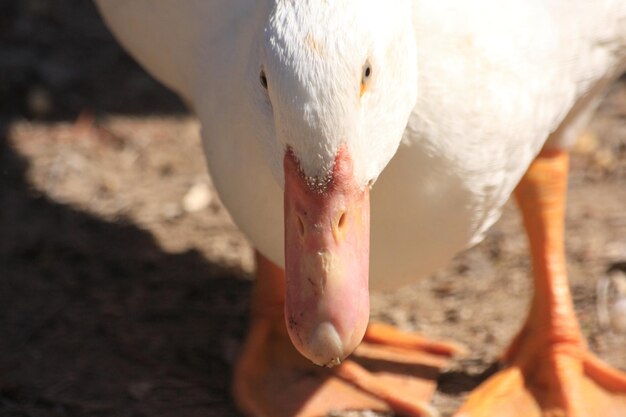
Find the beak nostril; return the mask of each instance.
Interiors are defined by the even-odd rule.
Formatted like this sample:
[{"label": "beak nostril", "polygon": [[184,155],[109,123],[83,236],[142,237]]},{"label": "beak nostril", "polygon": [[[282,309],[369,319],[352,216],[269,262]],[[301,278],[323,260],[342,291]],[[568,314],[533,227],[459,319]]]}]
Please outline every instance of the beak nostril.
[{"label": "beak nostril", "polygon": [[299,235],[300,238],[304,238],[305,232],[305,228],[304,223],[300,215],[296,214],[298,235]]},{"label": "beak nostril", "polygon": [[337,224],[338,229],[342,230],[345,224],[346,218],[346,212],[343,212],[340,217]]}]

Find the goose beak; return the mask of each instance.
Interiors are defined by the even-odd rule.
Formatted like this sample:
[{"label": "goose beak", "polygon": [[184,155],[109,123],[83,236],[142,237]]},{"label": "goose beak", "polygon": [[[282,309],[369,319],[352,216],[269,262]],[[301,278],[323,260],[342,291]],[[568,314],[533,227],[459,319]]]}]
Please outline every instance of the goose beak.
[{"label": "goose beak", "polygon": [[337,365],[358,346],[364,335],[369,318],[369,299],[368,282],[369,260],[369,188],[361,189],[354,180],[352,160],[348,151],[342,147],[336,155],[334,168],[328,179],[322,187],[317,187],[305,178],[293,153],[288,149],[284,158],[285,189],[284,196],[286,294],[285,316],[288,332],[295,347],[306,357],[318,365],[329,366]]}]

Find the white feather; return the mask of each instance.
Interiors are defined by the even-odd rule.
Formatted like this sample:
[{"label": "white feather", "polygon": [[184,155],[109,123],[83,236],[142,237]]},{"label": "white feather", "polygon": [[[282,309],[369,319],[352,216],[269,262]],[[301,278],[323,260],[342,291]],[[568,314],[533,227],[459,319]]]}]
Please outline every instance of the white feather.
[{"label": "white feather", "polygon": [[[330,169],[338,145],[346,143],[354,159],[356,177],[363,186],[378,177],[371,195],[372,217],[371,283],[375,287],[399,285],[430,273],[458,251],[479,241],[497,218],[503,205],[535,155],[549,139],[550,146],[564,146],[576,136],[607,81],[618,75],[626,60],[626,3],[622,0],[475,0],[399,0],[383,3],[371,0],[159,0],[97,0],[109,25],[129,51],[158,78],[181,94],[194,106],[201,120],[209,168],[224,204],[255,247],[281,265],[283,260],[282,162],[285,146],[293,147],[306,174],[318,178]],[[358,94],[363,64],[370,58],[373,70],[372,84],[361,98]],[[266,93],[258,79],[261,69],[266,70],[270,89]]]}]

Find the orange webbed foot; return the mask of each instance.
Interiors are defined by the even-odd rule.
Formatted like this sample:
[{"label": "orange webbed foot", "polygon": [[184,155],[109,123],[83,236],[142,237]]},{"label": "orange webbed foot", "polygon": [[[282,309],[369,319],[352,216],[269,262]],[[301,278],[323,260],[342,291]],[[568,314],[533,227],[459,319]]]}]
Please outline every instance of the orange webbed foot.
[{"label": "orange webbed foot", "polygon": [[493,376],[471,393],[465,404],[454,417],[488,417],[492,416],[507,417],[618,417],[626,415],[626,375],[611,368],[596,357],[584,347],[582,343],[563,343],[538,345],[530,343],[516,349],[515,358],[510,358],[510,366]]},{"label": "orange webbed foot", "polygon": [[438,371],[448,362],[445,356],[414,351],[405,356],[402,348],[391,347],[389,351],[381,344],[372,345],[365,343],[355,353],[355,359],[349,358],[336,368],[317,367],[297,352],[284,332],[275,328],[271,322],[261,320],[252,326],[242,355],[236,369],[233,385],[235,399],[239,408],[248,415],[273,417],[292,416],[305,417],[326,415],[334,411],[353,410],[370,410],[395,413],[403,416],[422,417],[438,416],[437,412],[428,404],[435,390]]},{"label": "orange webbed foot", "polygon": [[567,152],[560,150],[544,150],[533,163],[516,189],[516,197],[522,213],[532,255],[534,293],[528,318],[523,328],[504,355],[507,368],[493,376],[471,393],[465,404],[455,417],[626,417],[626,375],[609,367],[593,355],[586,346],[576,317],[567,279],[563,234],[568,162]]},{"label": "orange webbed foot", "polygon": [[252,322],[241,356],[236,366],[233,383],[233,395],[239,409],[249,416],[286,417],[302,417],[323,416],[334,411],[353,410],[370,410],[395,413],[399,415],[415,417],[434,416],[439,414],[428,404],[436,388],[436,379],[440,369],[446,365],[450,356],[460,351],[459,346],[443,342],[432,342],[419,336],[403,333],[390,326],[377,324],[370,325],[363,342],[352,356],[335,368],[326,368],[315,365],[296,351],[288,336],[282,312],[281,270],[259,255],[258,260],[258,278],[253,295]]}]

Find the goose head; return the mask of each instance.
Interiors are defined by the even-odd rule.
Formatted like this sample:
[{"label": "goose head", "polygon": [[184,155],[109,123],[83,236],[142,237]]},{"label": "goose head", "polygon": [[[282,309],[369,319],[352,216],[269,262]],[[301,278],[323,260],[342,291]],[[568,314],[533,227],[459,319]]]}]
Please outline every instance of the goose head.
[{"label": "goose head", "polygon": [[285,319],[290,338],[301,353],[317,364],[331,366],[340,362],[361,342],[369,319],[368,271],[369,263],[369,190],[398,148],[417,94],[417,65],[411,1],[399,0],[382,7],[378,1],[330,0],[277,0],[269,14],[259,46],[258,60],[250,71],[259,121],[259,139],[276,181],[284,187],[284,208],[286,288]]}]

